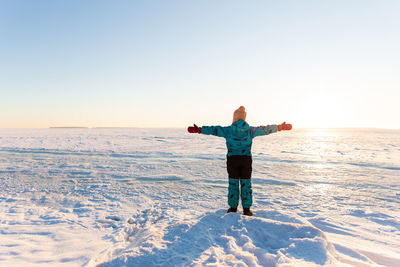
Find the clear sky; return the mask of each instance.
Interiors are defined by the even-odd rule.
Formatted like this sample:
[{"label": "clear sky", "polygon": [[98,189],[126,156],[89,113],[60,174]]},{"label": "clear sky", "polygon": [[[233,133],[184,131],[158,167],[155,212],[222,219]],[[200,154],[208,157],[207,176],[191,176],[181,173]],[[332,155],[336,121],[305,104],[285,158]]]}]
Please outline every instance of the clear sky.
[{"label": "clear sky", "polygon": [[148,1],[0,0],[0,128],[25,127],[73,126],[164,127],[184,127],[194,122],[200,125],[230,125],[234,109],[241,105],[247,108],[247,121],[252,125],[276,124],[284,121],[291,122],[296,127],[359,127],[400,128],[400,0],[344,0],[220,1],[211,0],[199,1]]}]

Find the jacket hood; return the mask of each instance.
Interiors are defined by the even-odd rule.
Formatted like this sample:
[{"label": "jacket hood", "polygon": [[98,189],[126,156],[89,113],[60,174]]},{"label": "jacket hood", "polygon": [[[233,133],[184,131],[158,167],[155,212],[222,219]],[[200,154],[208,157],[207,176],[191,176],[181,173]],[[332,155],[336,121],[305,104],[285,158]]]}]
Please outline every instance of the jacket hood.
[{"label": "jacket hood", "polygon": [[234,129],[231,129],[235,132],[246,132],[248,131],[250,127],[248,123],[244,120],[239,120],[235,122],[230,126]]}]

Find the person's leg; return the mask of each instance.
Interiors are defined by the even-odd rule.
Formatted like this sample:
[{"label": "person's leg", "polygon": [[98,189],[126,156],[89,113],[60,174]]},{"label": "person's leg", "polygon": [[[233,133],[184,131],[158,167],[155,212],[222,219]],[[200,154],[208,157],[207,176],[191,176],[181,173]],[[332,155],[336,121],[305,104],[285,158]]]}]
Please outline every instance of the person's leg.
[{"label": "person's leg", "polygon": [[228,205],[234,210],[230,209],[229,208],[228,212],[235,211],[238,205],[239,199],[239,173],[237,157],[233,156],[231,156],[227,158],[227,169],[229,177],[228,196]]},{"label": "person's leg", "polygon": [[237,179],[229,179],[228,194],[228,205],[232,208],[237,208],[239,200],[239,180]]},{"label": "person's leg", "polygon": [[252,192],[251,179],[242,179],[240,180],[241,188],[241,193],[242,207],[245,209],[247,209],[251,207],[253,202],[252,196]]},{"label": "person's leg", "polygon": [[242,206],[246,215],[250,215],[251,214],[250,207],[251,207],[253,203],[252,188],[251,180],[252,168],[252,158],[248,156],[244,156],[242,160],[240,171],[240,187],[241,194]]}]

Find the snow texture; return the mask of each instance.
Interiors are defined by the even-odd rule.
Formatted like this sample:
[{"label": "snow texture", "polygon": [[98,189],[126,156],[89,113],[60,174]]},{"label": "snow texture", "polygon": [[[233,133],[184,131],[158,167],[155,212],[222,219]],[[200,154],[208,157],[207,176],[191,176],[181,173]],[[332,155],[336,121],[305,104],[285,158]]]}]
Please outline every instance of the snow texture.
[{"label": "snow texture", "polygon": [[182,129],[1,129],[0,135],[0,266],[320,266],[400,266],[400,132],[395,130],[297,130],[256,138],[253,147],[253,188],[254,194],[253,217],[243,216],[240,211],[227,214],[227,181],[224,139],[188,133]]}]

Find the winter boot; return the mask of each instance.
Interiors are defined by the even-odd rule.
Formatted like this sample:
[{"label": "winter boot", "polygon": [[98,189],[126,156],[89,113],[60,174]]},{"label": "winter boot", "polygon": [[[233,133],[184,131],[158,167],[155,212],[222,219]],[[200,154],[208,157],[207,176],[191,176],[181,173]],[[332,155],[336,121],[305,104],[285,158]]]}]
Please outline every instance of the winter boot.
[{"label": "winter boot", "polygon": [[249,209],[251,208],[243,208],[243,215],[250,216],[254,215],[253,214],[253,212]]},{"label": "winter boot", "polygon": [[237,208],[230,207],[227,212],[228,213],[235,212],[236,213],[237,212]]}]

